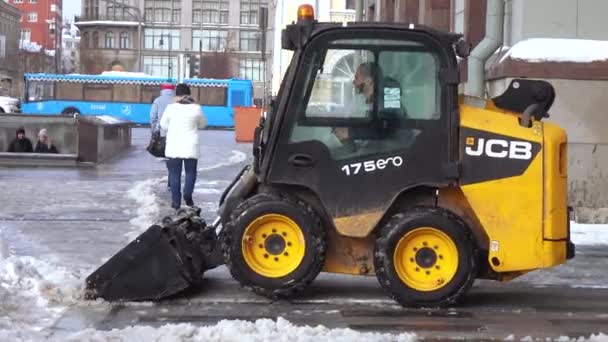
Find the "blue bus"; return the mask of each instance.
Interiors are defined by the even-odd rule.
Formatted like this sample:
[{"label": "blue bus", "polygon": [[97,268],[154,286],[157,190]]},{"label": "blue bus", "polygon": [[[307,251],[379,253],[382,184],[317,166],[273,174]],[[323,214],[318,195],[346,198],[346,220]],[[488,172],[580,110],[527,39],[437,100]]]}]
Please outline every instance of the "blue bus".
[{"label": "blue bus", "polygon": [[[149,114],[152,102],[160,93],[160,85],[164,83],[176,83],[176,78],[154,77],[136,73],[109,72],[99,75],[68,74],[66,75],[41,73],[24,75],[25,85],[25,94],[22,109],[23,114],[68,115],[77,114],[87,116],[106,115],[142,125],[149,125]],[[201,105],[211,127],[234,127],[234,106],[253,106],[253,86],[251,80],[235,79],[185,79],[181,81],[191,86],[193,96]]]}]

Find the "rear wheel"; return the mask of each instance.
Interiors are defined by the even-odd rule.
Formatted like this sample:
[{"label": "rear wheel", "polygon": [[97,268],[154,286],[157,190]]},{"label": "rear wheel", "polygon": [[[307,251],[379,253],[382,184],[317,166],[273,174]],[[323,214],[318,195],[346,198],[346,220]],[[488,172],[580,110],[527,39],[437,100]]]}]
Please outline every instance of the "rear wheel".
[{"label": "rear wheel", "polygon": [[222,246],[225,262],[233,277],[243,286],[253,289],[256,293],[275,299],[292,297],[308,286],[316,277],[323,267],[326,246],[325,235],[318,216],[310,207],[301,201],[272,194],[262,194],[256,195],[240,204],[231,215],[230,221],[226,224]]},{"label": "rear wheel", "polygon": [[394,216],[383,228],[376,242],[374,260],[377,278],[384,289],[398,302],[404,306],[418,306],[439,307],[454,304],[473,284],[477,270],[477,252],[469,230],[465,223],[453,214],[442,209],[421,207]]},{"label": "rear wheel", "polygon": [[61,113],[62,115],[69,116],[79,115],[81,114],[79,110],[77,108],[71,107],[67,107],[69,108],[65,108]]}]

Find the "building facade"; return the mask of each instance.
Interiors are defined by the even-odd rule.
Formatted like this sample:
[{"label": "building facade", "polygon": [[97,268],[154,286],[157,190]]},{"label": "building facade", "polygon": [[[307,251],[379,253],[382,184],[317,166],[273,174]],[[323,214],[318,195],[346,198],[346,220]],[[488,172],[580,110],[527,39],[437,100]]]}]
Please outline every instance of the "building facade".
[{"label": "building facade", "polygon": [[[76,23],[81,32],[81,72],[94,74],[109,70],[135,71],[157,76],[226,78],[233,77],[245,78],[254,81],[254,97],[260,100],[263,96],[263,80],[271,78],[268,70],[265,78],[261,50],[261,36],[258,21],[261,6],[269,8],[269,19],[273,16],[273,9],[266,0],[83,0],[81,17],[77,18]],[[268,26],[266,52],[264,57],[268,59],[271,49],[272,25]]]},{"label": "building facade", "polygon": [[44,49],[52,51],[56,50],[61,44],[62,10],[62,0],[9,0],[9,2],[19,9],[22,13],[21,22],[21,40],[38,44]]},{"label": "building facade", "polygon": [[19,44],[19,21],[21,14],[17,8],[4,1],[0,0],[0,96],[16,96],[18,92],[16,88],[18,77],[17,71],[19,62],[18,54]]},{"label": "building facade", "polygon": [[[495,10],[499,6],[502,14],[494,20],[503,33],[502,37],[497,37],[499,49],[485,61],[484,68],[485,88],[482,94],[487,97],[499,96],[514,79],[523,77],[546,80],[552,84],[556,92],[556,97],[550,111],[550,120],[566,129],[568,136],[568,202],[574,209],[574,220],[586,223],[608,223],[608,179],[604,171],[608,166],[608,138],[604,132],[608,129],[608,120],[604,111],[608,106],[608,98],[604,95],[608,89],[608,52],[604,52],[608,43],[608,23],[604,15],[608,10],[608,0],[505,0],[493,4]],[[440,29],[461,33],[474,48],[486,35],[486,13],[490,0],[363,0],[367,20],[396,21],[423,24]],[[508,53],[522,43],[544,53],[527,59],[525,55],[512,58]],[[461,64],[461,81],[468,81],[468,61],[462,60]],[[590,51],[597,55],[594,60],[590,60],[577,48]]]},{"label": "building facade", "polygon": [[61,52],[62,50],[61,69],[61,73],[75,73],[80,71],[80,32],[76,26],[70,23],[66,23],[63,28],[62,33],[62,43]]}]

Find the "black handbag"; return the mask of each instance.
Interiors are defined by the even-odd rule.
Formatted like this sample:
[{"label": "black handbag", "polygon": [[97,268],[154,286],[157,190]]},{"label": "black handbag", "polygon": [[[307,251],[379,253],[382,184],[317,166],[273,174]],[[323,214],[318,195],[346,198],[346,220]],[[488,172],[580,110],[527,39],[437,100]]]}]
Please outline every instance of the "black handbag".
[{"label": "black handbag", "polygon": [[156,132],[152,134],[149,144],[146,149],[150,154],[156,157],[165,157],[165,152],[166,138],[160,136],[160,132]]}]

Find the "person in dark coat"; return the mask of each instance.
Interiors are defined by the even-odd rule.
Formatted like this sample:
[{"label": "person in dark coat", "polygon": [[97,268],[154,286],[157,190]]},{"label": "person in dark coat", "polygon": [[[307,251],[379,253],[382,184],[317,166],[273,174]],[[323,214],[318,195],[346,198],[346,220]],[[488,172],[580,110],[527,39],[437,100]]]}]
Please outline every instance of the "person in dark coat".
[{"label": "person in dark coat", "polygon": [[25,132],[24,128],[19,128],[16,132],[16,137],[9,145],[8,152],[24,153],[25,152],[33,152],[32,142],[25,136]]},{"label": "person in dark coat", "polygon": [[38,139],[34,152],[37,153],[59,153],[55,146],[53,145],[52,144],[48,136],[47,131],[46,129],[41,129],[38,135]]}]

